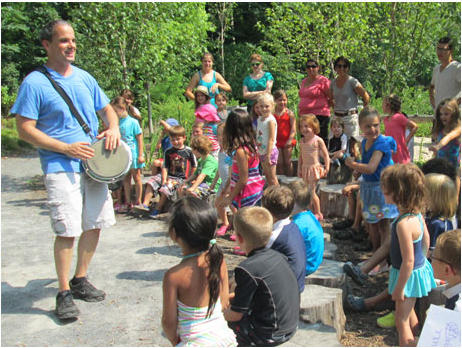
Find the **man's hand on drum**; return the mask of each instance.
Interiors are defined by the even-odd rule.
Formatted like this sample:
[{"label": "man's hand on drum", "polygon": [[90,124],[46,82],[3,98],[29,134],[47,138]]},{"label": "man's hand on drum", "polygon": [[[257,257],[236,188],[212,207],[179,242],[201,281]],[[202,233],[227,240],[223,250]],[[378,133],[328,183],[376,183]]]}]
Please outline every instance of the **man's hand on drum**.
[{"label": "man's hand on drum", "polygon": [[94,150],[90,147],[90,143],[86,142],[74,142],[76,143],[66,144],[63,153],[70,157],[85,160],[92,158],[94,155]]},{"label": "man's hand on drum", "polygon": [[97,139],[106,138],[105,143],[105,149],[110,151],[116,149],[120,144],[121,135],[120,132],[118,125],[117,127],[108,128],[102,132],[96,137]]}]

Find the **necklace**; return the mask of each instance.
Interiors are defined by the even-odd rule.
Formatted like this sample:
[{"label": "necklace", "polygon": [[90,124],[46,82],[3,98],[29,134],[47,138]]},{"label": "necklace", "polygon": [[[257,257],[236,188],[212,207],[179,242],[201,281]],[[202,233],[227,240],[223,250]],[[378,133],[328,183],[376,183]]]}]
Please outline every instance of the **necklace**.
[{"label": "necklace", "polygon": [[202,251],[200,252],[199,252],[183,256],[182,259],[182,260],[194,257],[202,254],[204,252]]}]

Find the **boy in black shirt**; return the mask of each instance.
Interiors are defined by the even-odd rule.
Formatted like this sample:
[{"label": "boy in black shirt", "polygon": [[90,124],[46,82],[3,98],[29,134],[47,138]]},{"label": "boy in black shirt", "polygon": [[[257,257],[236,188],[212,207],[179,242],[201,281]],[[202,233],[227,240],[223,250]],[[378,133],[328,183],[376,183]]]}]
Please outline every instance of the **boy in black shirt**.
[{"label": "boy in black shirt", "polygon": [[236,286],[230,307],[224,310],[224,316],[235,333],[239,346],[276,346],[289,340],[296,332],[299,320],[299,312],[300,298],[297,280],[285,256],[275,250],[265,248],[272,232],[272,216],[265,208],[257,207],[247,207],[239,210],[234,219],[234,226],[237,242],[248,258],[239,264],[234,271]]},{"label": "boy in black shirt", "polygon": [[182,126],[177,125],[170,127],[168,132],[172,146],[165,151],[163,165],[161,169],[161,173],[154,176],[147,182],[144,200],[142,204],[134,208],[141,210],[149,211],[149,204],[152,197],[159,193],[160,195],[160,200],[148,216],[154,218],[159,214],[167,200],[171,198],[175,193],[178,187],[193,173],[196,168],[196,160],[190,148],[184,145],[186,137],[185,130]]}]

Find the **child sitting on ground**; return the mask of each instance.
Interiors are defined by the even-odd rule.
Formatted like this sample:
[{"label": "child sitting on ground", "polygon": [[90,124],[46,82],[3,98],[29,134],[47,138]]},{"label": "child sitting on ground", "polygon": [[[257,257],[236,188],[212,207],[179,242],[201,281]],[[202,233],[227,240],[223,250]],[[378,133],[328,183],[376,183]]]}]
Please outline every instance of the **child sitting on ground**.
[{"label": "child sitting on ground", "polygon": [[217,216],[213,208],[203,201],[194,197],[186,197],[175,202],[172,207],[168,225],[169,237],[181,247],[183,255],[179,264],[169,269],[166,273],[163,280],[163,302],[162,325],[164,333],[173,346],[204,346],[223,347],[236,346],[235,335],[228,327],[221,310],[228,305],[229,297],[227,266],[221,250],[216,243],[214,237],[217,224]]},{"label": "child sitting on ground", "polygon": [[[197,160],[197,169],[180,187],[178,191],[180,197],[187,195],[192,195],[199,198],[207,197],[210,193],[210,188],[218,169],[218,161],[209,153],[211,152],[212,144],[208,137],[203,135],[194,137],[191,141],[191,148]],[[221,181],[219,178],[217,185],[221,185]]]},{"label": "child sitting on ground", "polygon": [[149,205],[152,197],[160,192],[160,200],[152,211],[149,216],[155,218],[161,211],[167,200],[173,197],[177,189],[183,182],[187,178],[193,173],[196,167],[196,161],[191,149],[184,145],[185,137],[185,129],[181,126],[172,126],[169,131],[169,135],[172,146],[166,150],[164,157],[164,164],[162,168],[161,173],[154,176],[147,182],[144,199],[142,204],[135,207],[138,210],[149,211]]},{"label": "child sitting on ground", "polygon": [[432,266],[435,278],[444,280],[449,284],[443,293],[447,298],[445,308],[446,308],[460,312],[461,308],[460,296],[461,288],[460,284],[461,280],[461,229],[446,232],[438,237],[432,258]]},{"label": "child sitting on ground", "polygon": [[290,215],[294,206],[294,197],[291,190],[285,186],[271,186],[264,191],[262,202],[262,206],[270,212],[273,218],[273,223],[272,234],[266,246],[279,252],[286,256],[291,267],[296,275],[299,287],[300,293],[304,290],[305,286],[306,264],[306,253],[305,244],[301,233],[297,225],[290,220]]},{"label": "child sitting on ground", "polygon": [[312,192],[310,187],[301,178],[295,181],[292,181],[289,186],[294,196],[295,204],[292,213],[292,220],[298,227],[302,235],[304,241],[306,252],[306,276],[312,274],[317,270],[323,259],[324,247],[324,234],[322,226],[318,220],[308,208],[311,203]]},{"label": "child sitting on ground", "polygon": [[[178,121],[173,118],[169,118],[166,120],[161,120],[160,123],[163,128],[162,129],[161,134],[156,144],[156,150],[162,149],[162,157],[168,148],[172,146],[170,140],[168,133],[169,129],[175,125],[179,125]],[[154,160],[151,167],[151,175],[154,176],[158,174],[161,169],[163,161],[163,158],[159,158]]]},{"label": "child sitting on ground", "polygon": [[234,220],[234,229],[238,243],[248,257],[237,266],[234,271],[236,286],[234,293],[230,293],[231,301],[230,307],[224,310],[225,319],[236,334],[239,346],[276,346],[289,340],[296,332],[299,320],[300,295],[296,277],[285,257],[277,251],[265,247],[272,233],[272,216],[266,209],[259,207],[244,207],[237,211]]}]

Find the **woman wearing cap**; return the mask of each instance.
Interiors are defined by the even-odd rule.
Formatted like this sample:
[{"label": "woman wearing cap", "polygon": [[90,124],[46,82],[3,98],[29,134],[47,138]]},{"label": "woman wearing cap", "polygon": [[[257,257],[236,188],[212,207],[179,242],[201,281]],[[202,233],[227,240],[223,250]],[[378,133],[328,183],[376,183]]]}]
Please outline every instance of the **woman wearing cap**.
[{"label": "woman wearing cap", "polygon": [[[337,74],[337,77],[332,80],[330,86],[329,94],[331,106],[333,107],[335,116],[341,117],[344,123],[344,132],[349,138],[353,137],[356,141],[360,140],[359,135],[358,112],[358,96],[362,98],[363,106],[369,105],[369,96],[367,92],[358,80],[348,74],[351,65],[348,59],[340,55],[334,62],[334,67]],[[350,142],[350,146],[352,146],[354,142]]]},{"label": "woman wearing cap", "polygon": [[195,73],[191,79],[189,84],[186,89],[184,95],[191,100],[195,99],[193,92],[194,88],[199,86],[203,86],[207,88],[209,95],[211,99],[210,103],[216,108],[215,100],[215,96],[221,91],[226,92],[231,92],[231,87],[220,74],[212,69],[214,60],[212,54],[206,51],[201,58],[202,66],[201,70]]},{"label": "woman wearing cap", "polygon": [[263,63],[261,55],[257,54],[252,54],[249,60],[252,71],[252,73],[246,77],[243,82],[243,97],[247,100],[248,110],[249,113],[252,107],[259,95],[266,92],[271,94],[272,84],[273,86],[274,79],[271,73],[263,71]]},{"label": "woman wearing cap", "polygon": [[298,107],[298,115],[311,114],[315,114],[320,124],[320,131],[319,135],[327,146],[328,140],[328,129],[330,117],[329,91],[330,85],[329,79],[319,73],[320,68],[316,60],[308,58],[305,66],[307,74],[306,78],[302,80],[301,86],[299,92],[300,101]]}]

